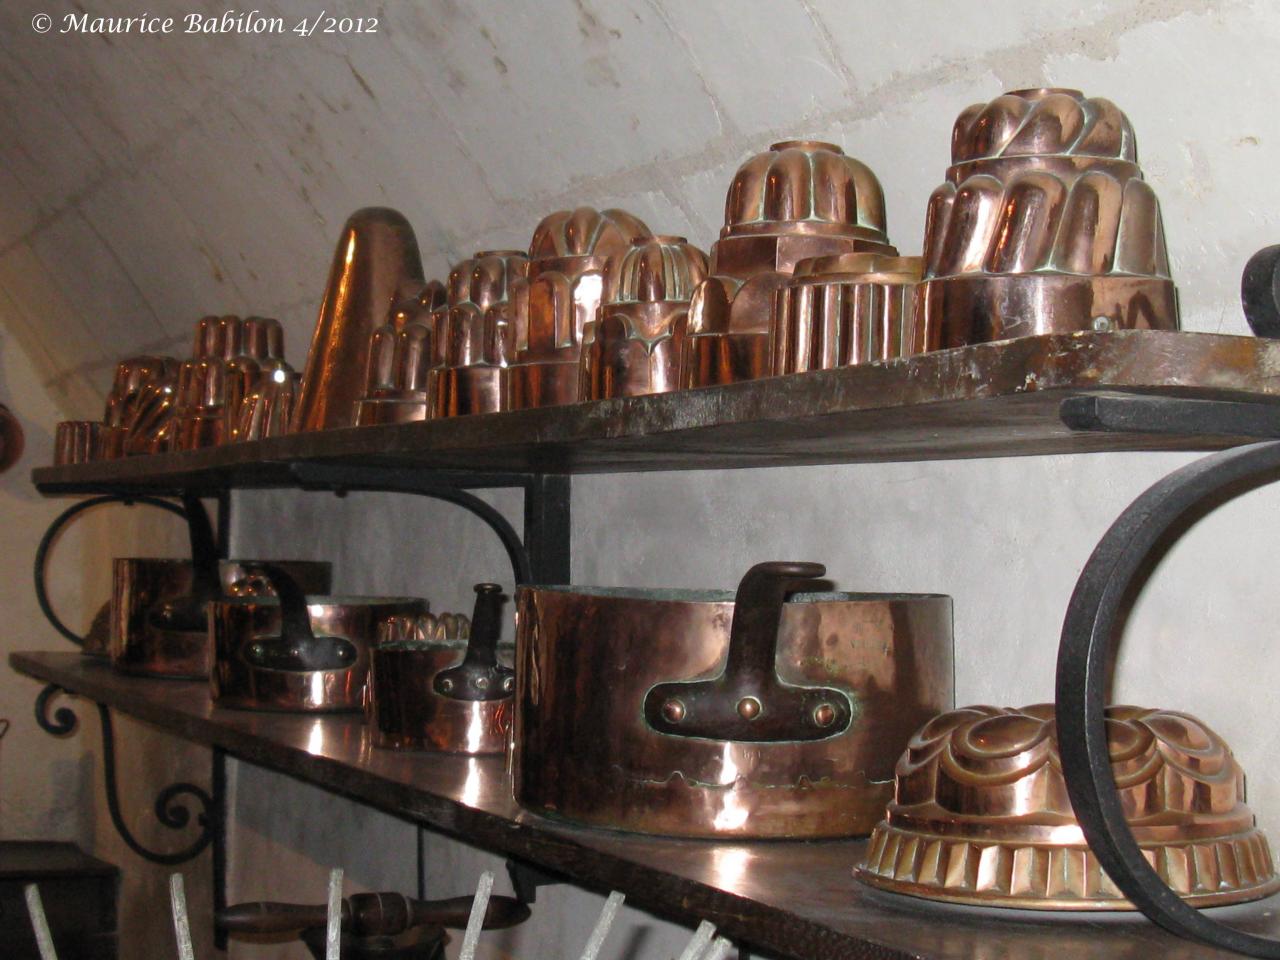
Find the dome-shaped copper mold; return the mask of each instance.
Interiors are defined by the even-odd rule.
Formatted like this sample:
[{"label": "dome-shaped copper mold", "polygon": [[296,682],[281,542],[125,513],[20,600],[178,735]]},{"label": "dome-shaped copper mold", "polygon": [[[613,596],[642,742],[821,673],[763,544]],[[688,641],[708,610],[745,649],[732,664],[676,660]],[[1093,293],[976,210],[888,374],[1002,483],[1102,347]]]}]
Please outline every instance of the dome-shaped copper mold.
[{"label": "dome-shaped copper mold", "polygon": [[932,349],[1037,334],[1128,329],[1178,329],[1177,292],[1171,280],[1159,203],[1137,164],[1136,141],[1129,120],[1112,102],[1063,88],[1013,92],[962,111],[953,130],[952,165],[929,201],[924,244],[925,278],[918,291],[917,310]]},{"label": "dome-shaped copper mold", "polygon": [[440,357],[435,337],[437,311],[448,311],[446,286],[438,280],[422,285],[415,285],[394,305],[387,323],[377,329],[371,337],[363,398],[357,404],[356,425],[411,422],[432,417]]},{"label": "dome-shaped copper mold", "polygon": [[[1061,769],[1052,704],[1015,709],[975,706],[943,714],[922,727],[896,765],[895,797],[872,835],[866,863],[855,871],[860,880],[876,887],[923,898],[978,905],[1071,911],[1133,910],[1088,847],[1071,807]],[[1225,742],[1204,723],[1184,713],[1115,705],[1106,711],[1113,772],[1130,826],[1149,863],[1172,889],[1194,906],[1211,906],[1258,899],[1280,889],[1269,846],[1244,801],[1244,774]]]}]

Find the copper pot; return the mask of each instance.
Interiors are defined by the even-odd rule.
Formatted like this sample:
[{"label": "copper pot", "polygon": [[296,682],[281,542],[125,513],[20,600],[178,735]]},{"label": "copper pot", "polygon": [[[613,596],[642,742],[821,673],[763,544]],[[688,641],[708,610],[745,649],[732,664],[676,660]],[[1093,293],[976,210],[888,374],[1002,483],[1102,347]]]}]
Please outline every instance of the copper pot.
[{"label": "copper pot", "polygon": [[427,612],[427,601],[414,598],[339,596],[308,596],[283,571],[267,568],[278,597],[226,598],[211,607],[210,624],[214,648],[214,668],[211,674],[212,698],[217,705],[242,709],[306,713],[359,711],[364,708],[370,656],[381,622],[394,617],[415,617]]},{"label": "copper pot", "polygon": [[518,592],[517,685],[513,765],[515,799],[531,809],[597,825],[639,832],[706,838],[812,838],[869,834],[892,792],[894,762],[919,724],[953,702],[951,600],[943,595],[808,593],[787,595],[825,572],[818,564],[772,563],[753,566],[736,591],[640,590],[587,587],[524,587]]},{"label": "copper pot", "polygon": [[368,714],[375,745],[386,748],[430,750],[475,755],[504,753],[509,743],[515,681],[511,665],[514,649],[500,647],[502,593],[499,584],[485,583],[476,585],[476,602],[470,624],[465,616],[427,614],[408,620],[396,619],[383,622],[378,644],[372,650]]},{"label": "copper pot", "polygon": [[297,561],[217,560],[213,591],[202,591],[196,563],[184,559],[120,558],[114,561],[109,652],[113,667],[125,673],[176,679],[201,679],[209,676],[211,656],[207,608],[210,601],[219,597],[258,597],[271,595],[272,588],[262,569],[267,562],[283,568],[308,589],[325,593],[330,587],[330,566],[329,562]]}]

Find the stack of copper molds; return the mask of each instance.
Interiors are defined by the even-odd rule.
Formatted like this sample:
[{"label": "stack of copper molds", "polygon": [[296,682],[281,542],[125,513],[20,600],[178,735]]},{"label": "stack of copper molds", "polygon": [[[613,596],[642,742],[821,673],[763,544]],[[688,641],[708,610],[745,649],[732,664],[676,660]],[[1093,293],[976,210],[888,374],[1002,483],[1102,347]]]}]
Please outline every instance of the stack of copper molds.
[{"label": "stack of copper molds", "polygon": [[1178,329],[1178,304],[1169,269],[1159,203],[1138,168],[1135,135],[1126,116],[1110,101],[1063,89],[1018,90],[965,110],[956,121],[947,180],[931,196],[926,226],[924,283],[918,289],[917,309],[930,349],[1030,335],[1091,330]]},{"label": "stack of copper molds", "polygon": [[441,360],[436,383],[435,416],[445,417],[507,410],[506,369],[523,334],[518,325],[520,318],[511,299],[516,283],[527,277],[529,260],[522,250],[479,251],[473,258],[461,262],[451,270],[447,287],[447,306],[434,314],[437,357]]},{"label": "stack of copper molds", "polygon": [[626,253],[611,265],[608,275],[608,292],[592,342],[583,350],[581,398],[595,400],[611,397],[640,395],[678,390],[680,365],[687,339],[686,334],[689,303],[695,289],[708,276],[707,256],[680,236],[659,236],[635,241]]},{"label": "stack of copper molds", "polygon": [[356,424],[399,423],[424,420],[433,415],[439,359],[436,349],[433,315],[447,307],[446,288],[438,281],[431,281],[394,304],[388,322],[375,331],[370,342],[365,394],[357,407]]},{"label": "stack of copper molds", "polygon": [[521,317],[515,347],[515,361],[509,369],[510,405],[513,409],[559,405],[589,398],[580,389],[580,364],[585,347],[591,342],[606,287],[606,274],[612,262],[625,253],[633,241],[649,240],[651,232],[643,222],[624,210],[580,207],[571,211],[559,211],[544,218],[535,230],[529,249],[528,282],[519,285],[515,294],[517,314]]},{"label": "stack of copper molds", "polygon": [[736,173],[727,195],[725,225],[711,251],[710,276],[694,293],[689,316],[689,343],[681,383],[687,387],[726,383],[769,375],[772,371],[771,347],[775,292],[787,284],[800,261],[858,253],[897,256],[886,235],[883,193],[873,171],[832,144],[800,140],[780,142],[746,162]]}]

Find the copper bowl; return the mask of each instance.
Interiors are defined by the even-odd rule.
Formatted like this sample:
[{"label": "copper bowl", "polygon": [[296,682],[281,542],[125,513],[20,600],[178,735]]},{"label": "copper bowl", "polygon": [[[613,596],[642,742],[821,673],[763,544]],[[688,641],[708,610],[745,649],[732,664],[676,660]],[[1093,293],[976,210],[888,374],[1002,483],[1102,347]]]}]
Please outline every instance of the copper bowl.
[{"label": "copper bowl", "polygon": [[221,600],[211,607],[210,622],[214,651],[214,667],[210,677],[213,700],[219,706],[253,710],[305,713],[360,711],[364,708],[371,649],[377,638],[379,622],[394,617],[415,617],[427,612],[427,601],[413,598],[341,596],[305,596],[303,612],[313,632],[335,654],[327,664],[315,670],[291,664],[293,652],[284,634],[280,601],[270,596]]},{"label": "copper bowl", "polygon": [[517,685],[513,764],[515,797],[523,805],[538,812],[627,831],[704,838],[807,838],[863,835],[871,831],[890,793],[893,763],[918,723],[952,701],[951,600],[940,595],[799,593],[782,602],[796,580],[821,576],[818,565],[758,565],[744,577],[738,592],[535,586],[518,590]]},{"label": "copper bowl", "polygon": [[[1066,911],[1134,910],[1108,877],[1089,848],[1073,812],[1063,779],[1052,703],[1014,709],[975,705],[931,719],[914,737],[897,765],[895,796],[871,840],[866,863],[855,872],[859,879],[876,887],[923,898],[975,905]],[[1244,773],[1224,741],[1200,721],[1184,713],[1115,705],[1106,709],[1111,764],[1128,822],[1149,863],[1175,892],[1197,907],[1256,900],[1280,888],[1269,847],[1244,800]]]},{"label": "copper bowl", "polygon": [[[114,668],[126,673],[175,679],[202,679],[209,676],[211,652],[206,615],[198,610],[199,622],[163,627],[155,615],[167,605],[180,604],[191,597],[195,579],[195,567],[190,560],[150,558],[119,558],[114,561],[110,635],[108,651]],[[273,588],[262,572],[263,564],[270,563],[282,568],[307,589],[326,591],[330,586],[331,566],[328,562],[290,561],[222,560],[216,565],[220,591],[224,597],[254,597],[270,595]]]},{"label": "copper bowl", "polygon": [[471,622],[466,616],[423,614],[413,618],[393,618],[380,624],[379,642],[371,651],[370,693],[367,712],[375,746],[405,750],[426,750],[470,755],[505,754],[510,741],[515,683],[513,670],[514,646],[499,646],[501,590],[496,584],[477,585],[477,608]]}]

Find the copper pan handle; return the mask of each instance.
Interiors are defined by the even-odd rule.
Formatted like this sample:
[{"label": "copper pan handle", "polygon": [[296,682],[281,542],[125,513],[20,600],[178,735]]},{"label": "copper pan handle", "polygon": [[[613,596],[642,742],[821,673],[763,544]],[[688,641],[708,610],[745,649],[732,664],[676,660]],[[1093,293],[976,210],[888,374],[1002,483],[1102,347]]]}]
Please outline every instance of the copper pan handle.
[{"label": "copper pan handle", "polygon": [[467,647],[462,664],[439,672],[434,679],[433,686],[436,693],[456,700],[477,701],[499,700],[509,697],[514,690],[514,671],[497,662],[496,649],[502,626],[501,611],[504,600],[501,586],[495,583],[480,583],[475,586],[476,597]]},{"label": "copper pan handle", "polygon": [[651,688],[644,701],[644,715],[651,728],[663,734],[704,739],[751,742],[813,741],[841,734],[852,722],[852,708],[847,694],[833,688],[798,686],[784,683],[776,674],[777,640],[783,604],[790,593],[825,574],[825,567],[816,563],[776,561],[756,564],[743,576],[736,593],[726,667],[716,679],[663,682]]},{"label": "copper pan handle", "polygon": [[270,669],[300,671],[304,672],[348,669],[356,661],[358,653],[351,641],[337,637],[325,636],[317,637],[313,631],[304,592],[293,578],[282,567],[269,563],[247,565],[266,577],[278,599],[280,608],[280,634],[275,637],[254,639],[245,652],[244,657],[252,666]]}]

